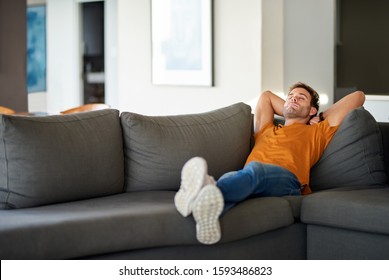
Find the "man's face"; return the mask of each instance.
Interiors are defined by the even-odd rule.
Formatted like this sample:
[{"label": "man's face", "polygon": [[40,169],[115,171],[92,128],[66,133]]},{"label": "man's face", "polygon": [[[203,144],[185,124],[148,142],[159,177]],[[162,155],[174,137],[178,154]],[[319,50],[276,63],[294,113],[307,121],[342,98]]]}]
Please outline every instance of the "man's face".
[{"label": "man's face", "polygon": [[285,118],[306,118],[311,115],[316,113],[316,109],[311,106],[311,97],[310,93],[306,89],[302,88],[295,88],[287,95],[286,101],[284,105],[283,112]]}]

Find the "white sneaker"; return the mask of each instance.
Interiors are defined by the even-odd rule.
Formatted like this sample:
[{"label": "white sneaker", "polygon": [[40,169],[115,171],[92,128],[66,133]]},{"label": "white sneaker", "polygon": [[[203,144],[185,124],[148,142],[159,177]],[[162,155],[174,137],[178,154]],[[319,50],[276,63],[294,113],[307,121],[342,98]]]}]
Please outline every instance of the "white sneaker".
[{"label": "white sneaker", "polygon": [[185,163],[182,170],[181,175],[181,185],[179,190],[176,194],[174,199],[175,205],[179,213],[181,213],[185,217],[191,214],[194,202],[201,188],[209,181],[209,177],[211,177],[207,175],[207,163],[203,158],[199,157],[194,157]]},{"label": "white sneaker", "polygon": [[196,222],[196,236],[199,242],[206,244],[212,244],[216,243],[220,240],[221,236],[221,231],[220,227],[219,218],[223,210],[224,206],[224,199],[222,193],[216,185],[209,184],[202,188],[195,201],[193,211],[193,216]]}]

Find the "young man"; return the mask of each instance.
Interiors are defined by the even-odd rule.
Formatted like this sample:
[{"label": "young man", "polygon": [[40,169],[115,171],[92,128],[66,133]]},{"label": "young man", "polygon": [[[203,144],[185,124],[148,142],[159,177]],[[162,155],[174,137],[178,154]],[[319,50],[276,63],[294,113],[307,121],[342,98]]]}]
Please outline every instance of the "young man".
[{"label": "young man", "polygon": [[[359,91],[353,92],[332,105],[329,109],[317,116],[319,108],[319,94],[309,86],[303,83],[296,83],[290,87],[286,101],[269,91],[263,92],[260,97],[256,106],[254,129],[255,144],[242,170],[227,173],[221,176],[216,183],[207,173],[207,164],[203,158],[197,157],[193,158],[186,163],[182,170],[181,186],[175,197],[175,204],[178,211],[185,217],[192,213],[196,223],[196,236],[201,243],[210,244],[218,242],[221,237],[219,216],[239,202],[253,196],[278,196],[308,194],[312,192],[309,187],[310,169],[320,158],[336,131],[338,127],[348,113],[354,109],[363,105],[365,100],[364,92]],[[275,114],[284,117],[286,124],[277,126],[273,124]]]}]

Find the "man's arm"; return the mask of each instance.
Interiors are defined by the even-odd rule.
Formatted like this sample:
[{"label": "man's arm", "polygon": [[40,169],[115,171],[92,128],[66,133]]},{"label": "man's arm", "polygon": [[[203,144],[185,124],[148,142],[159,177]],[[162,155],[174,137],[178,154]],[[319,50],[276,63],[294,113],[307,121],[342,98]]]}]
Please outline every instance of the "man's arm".
[{"label": "man's arm", "polygon": [[274,118],[274,114],[282,116],[283,112],[283,108],[285,101],[281,98],[270,91],[264,91],[260,96],[256,106],[254,119],[255,123],[254,130],[255,133],[261,130],[263,126],[270,122],[273,122]]},{"label": "man's arm", "polygon": [[325,111],[323,113],[323,118],[328,119],[330,126],[336,126],[340,124],[349,112],[363,105],[365,101],[365,94],[361,91],[356,91],[349,94],[344,97],[338,101]]}]

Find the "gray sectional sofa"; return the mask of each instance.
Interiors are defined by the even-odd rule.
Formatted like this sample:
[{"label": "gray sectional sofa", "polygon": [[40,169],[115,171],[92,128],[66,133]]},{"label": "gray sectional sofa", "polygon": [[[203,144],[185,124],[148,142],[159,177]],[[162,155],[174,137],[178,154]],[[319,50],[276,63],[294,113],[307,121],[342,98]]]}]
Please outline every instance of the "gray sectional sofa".
[{"label": "gray sectional sofa", "polygon": [[195,238],[195,224],[192,217],[183,218],[174,208],[173,198],[179,186],[181,166],[192,156],[203,156],[209,163],[209,173],[217,178],[226,172],[241,168],[252,146],[252,116],[250,107],[242,103],[201,114],[169,116],[146,116],[112,109],[69,115],[34,117],[0,115],[0,259],[389,259],[389,191],[387,175],[389,168],[389,123],[376,123],[372,116],[362,108],[356,109],[347,116],[321,159],[311,171],[312,195],[301,197],[277,197],[253,198],[239,204],[221,217],[222,240],[214,245],[201,245]]}]

